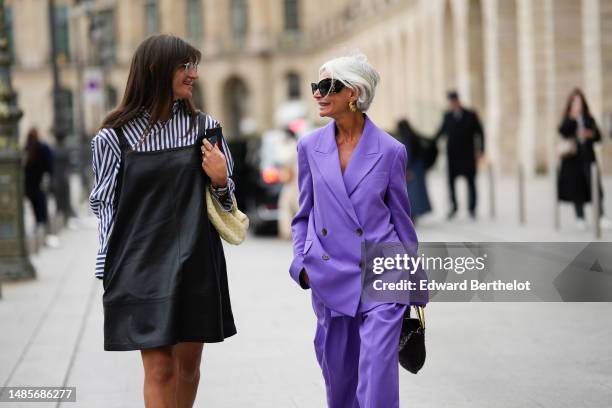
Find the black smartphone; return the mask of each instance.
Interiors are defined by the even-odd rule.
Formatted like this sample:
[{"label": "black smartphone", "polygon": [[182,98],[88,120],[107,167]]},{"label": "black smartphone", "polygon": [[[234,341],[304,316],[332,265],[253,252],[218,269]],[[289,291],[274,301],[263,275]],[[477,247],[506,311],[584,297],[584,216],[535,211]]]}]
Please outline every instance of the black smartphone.
[{"label": "black smartphone", "polygon": [[214,128],[206,129],[204,133],[204,137],[213,145],[217,144],[218,146],[218,143],[222,136],[222,128],[220,127],[216,127]]}]

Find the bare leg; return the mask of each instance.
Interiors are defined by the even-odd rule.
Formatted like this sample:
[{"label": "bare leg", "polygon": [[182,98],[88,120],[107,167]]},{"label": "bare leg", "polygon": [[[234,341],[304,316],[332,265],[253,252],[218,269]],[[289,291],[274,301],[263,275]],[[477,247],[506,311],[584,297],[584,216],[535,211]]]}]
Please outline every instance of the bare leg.
[{"label": "bare leg", "polygon": [[192,408],[195,400],[200,378],[200,367],[203,343],[193,342],[184,342],[175,345],[175,359],[177,375],[176,378],[177,381],[176,386],[177,408]]},{"label": "bare leg", "polygon": [[141,350],[141,354],[145,373],[144,386],[144,399],[146,408],[176,408],[176,371],[174,353],[173,347],[163,347]]}]

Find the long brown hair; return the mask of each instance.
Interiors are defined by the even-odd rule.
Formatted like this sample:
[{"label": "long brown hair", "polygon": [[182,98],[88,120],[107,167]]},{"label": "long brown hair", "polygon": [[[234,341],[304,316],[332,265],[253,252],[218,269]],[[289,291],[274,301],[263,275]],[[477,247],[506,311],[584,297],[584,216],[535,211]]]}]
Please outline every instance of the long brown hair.
[{"label": "long brown hair", "polygon": [[33,127],[28,130],[25,148],[27,160],[28,163],[34,162],[39,159],[39,145],[40,143],[38,129]]},{"label": "long brown hair", "polygon": [[[141,114],[143,109],[151,114],[141,142],[159,119],[164,110],[173,104],[173,94],[172,83],[174,74],[180,65],[189,62],[198,63],[201,58],[201,52],[180,37],[164,34],[149,36],[138,47],[132,59],[128,78],[123,98],[119,106],[109,113],[103,121],[101,128],[119,128]],[[192,119],[188,134],[196,122],[198,112],[191,99],[184,99],[185,106]]]},{"label": "long brown hair", "polygon": [[564,120],[568,118],[569,116],[574,97],[577,96],[581,99],[582,105],[582,113],[584,118],[590,118],[591,116],[590,110],[584,94],[580,88],[575,88],[568,97],[564,114],[562,119]]}]

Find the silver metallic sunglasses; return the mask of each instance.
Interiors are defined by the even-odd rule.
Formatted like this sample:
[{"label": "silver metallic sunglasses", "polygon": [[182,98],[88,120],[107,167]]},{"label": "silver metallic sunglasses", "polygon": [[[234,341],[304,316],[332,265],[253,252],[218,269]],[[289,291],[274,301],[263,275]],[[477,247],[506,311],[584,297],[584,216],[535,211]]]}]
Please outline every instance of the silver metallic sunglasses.
[{"label": "silver metallic sunglasses", "polygon": [[193,70],[196,72],[198,71],[198,63],[190,62],[186,62],[188,63],[180,64],[185,67],[184,68],[186,74]]}]

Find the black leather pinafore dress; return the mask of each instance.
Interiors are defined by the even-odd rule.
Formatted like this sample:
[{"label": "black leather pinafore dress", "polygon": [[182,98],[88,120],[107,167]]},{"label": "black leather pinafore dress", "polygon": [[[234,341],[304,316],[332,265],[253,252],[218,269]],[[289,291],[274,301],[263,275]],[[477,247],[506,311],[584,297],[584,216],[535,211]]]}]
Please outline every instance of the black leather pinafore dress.
[{"label": "black leather pinafore dress", "polygon": [[201,136],[195,145],[150,152],[138,152],[131,149],[121,129],[116,129],[122,152],[122,157],[116,191],[116,216],[108,247],[103,280],[104,334],[104,350],[136,350],[171,345],[181,342],[219,342],[236,333],[230,302],[224,253],[219,235],[208,219],[205,195],[205,184],[208,178],[201,168]]}]

